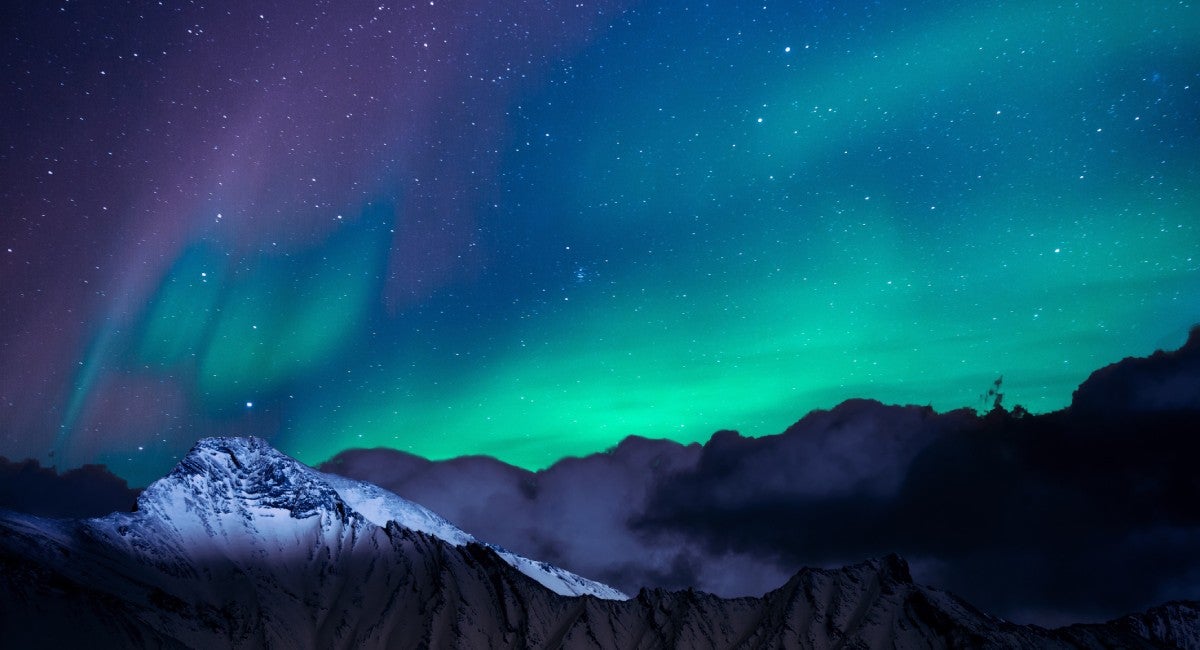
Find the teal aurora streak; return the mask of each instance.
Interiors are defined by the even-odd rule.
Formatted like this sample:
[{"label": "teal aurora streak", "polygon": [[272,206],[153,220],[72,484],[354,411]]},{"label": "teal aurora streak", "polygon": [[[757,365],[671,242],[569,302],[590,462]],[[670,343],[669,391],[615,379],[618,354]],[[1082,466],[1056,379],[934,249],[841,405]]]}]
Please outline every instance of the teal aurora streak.
[{"label": "teal aurora streak", "polygon": [[[383,300],[393,234],[409,219],[395,196],[378,195],[338,208],[344,221],[332,234],[288,247],[287,253],[247,253],[213,236],[183,246],[129,333],[110,346],[111,365],[180,381],[184,412],[199,413],[218,429],[251,422],[301,461],[318,462],[347,447],[390,446],[433,458],[485,453],[530,469],[609,447],[629,434],[696,442],[725,427],[755,436],[779,432],[805,413],[855,396],[948,409],[979,405],[979,394],[1002,374],[1007,400],[1038,412],[1062,408],[1089,371],[1125,356],[1178,345],[1200,314],[1200,12],[1188,2],[1103,2],[1074,7],[1042,2],[986,2],[809,14],[760,4],[724,8],[644,2],[614,16],[585,47],[547,62],[539,78],[501,107],[507,128],[492,189],[465,196],[479,216],[469,246],[479,263],[413,304],[387,307]],[[136,480],[156,476],[189,436],[145,432],[152,461],[125,447],[102,447],[96,457]],[[76,395],[95,385],[83,370]]]}]

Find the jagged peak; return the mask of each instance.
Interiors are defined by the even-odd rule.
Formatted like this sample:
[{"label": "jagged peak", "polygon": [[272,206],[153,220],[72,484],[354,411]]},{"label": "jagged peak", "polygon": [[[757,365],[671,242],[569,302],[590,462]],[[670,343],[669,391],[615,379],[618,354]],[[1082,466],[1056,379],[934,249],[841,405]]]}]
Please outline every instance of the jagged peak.
[{"label": "jagged peak", "polygon": [[196,497],[194,503],[225,511],[233,500],[257,506],[288,510],[294,518],[307,518],[323,510],[345,514],[346,507],[336,490],[315,471],[272,447],[266,440],[256,437],[212,437],[199,440],[188,453],[167,476],[151,484],[138,499],[139,510],[167,507],[181,494],[186,498]]},{"label": "jagged peak", "polygon": [[873,567],[881,577],[893,582],[904,583],[914,583],[908,562],[898,554],[891,553],[883,557],[869,560],[865,564]]},{"label": "jagged peak", "polygon": [[212,467],[207,461],[213,459],[228,463],[239,469],[261,465],[283,462],[299,463],[293,459],[280,452],[264,439],[254,436],[244,437],[210,437],[199,439],[178,466],[183,467],[195,467],[199,461],[207,466]]},{"label": "jagged peak", "polygon": [[787,589],[799,584],[807,584],[832,579],[836,580],[847,579],[854,583],[866,581],[896,587],[908,585],[915,586],[907,561],[897,554],[892,553],[881,557],[868,559],[857,563],[836,568],[820,568],[806,567],[797,572],[782,589]]},{"label": "jagged peak", "polygon": [[[260,524],[277,530],[282,510],[293,519],[319,518],[323,525],[338,521],[381,528],[393,535],[393,525],[430,535],[454,546],[466,546],[479,541],[428,509],[371,484],[320,472],[274,449],[267,441],[256,437],[214,437],[200,440],[167,476],[150,485],[139,498],[137,509],[157,520],[196,522],[210,537],[217,528],[227,528],[222,521],[234,514],[232,527],[251,531]],[[557,593],[568,595],[588,594],[607,599],[621,600],[628,597],[620,591],[543,562],[537,562],[496,547],[492,550],[510,565]]]},{"label": "jagged peak", "polygon": [[841,573],[859,575],[876,575],[881,582],[900,583],[913,583],[910,569],[907,561],[897,554],[890,553],[882,557],[872,558],[853,564],[834,569],[802,569],[801,574],[806,572],[827,573]]}]

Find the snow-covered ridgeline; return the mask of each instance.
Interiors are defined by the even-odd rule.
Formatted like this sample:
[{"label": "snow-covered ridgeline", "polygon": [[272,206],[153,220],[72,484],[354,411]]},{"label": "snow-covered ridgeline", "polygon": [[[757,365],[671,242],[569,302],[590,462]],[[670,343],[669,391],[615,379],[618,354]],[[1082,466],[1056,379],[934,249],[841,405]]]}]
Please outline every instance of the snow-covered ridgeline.
[{"label": "snow-covered ridgeline", "polygon": [[[316,471],[274,449],[265,440],[252,438],[209,438],[199,441],[170,474],[149,486],[139,499],[137,513],[116,513],[94,521],[92,527],[120,531],[138,530],[135,536],[120,535],[143,548],[172,549],[174,553],[211,552],[210,546],[222,547],[226,554],[232,550],[284,554],[311,555],[320,544],[342,549],[364,535],[364,527],[385,527],[389,521],[460,547],[474,542],[491,547],[510,565],[556,593],[569,596],[590,595],[603,599],[622,600],[629,598],[620,591],[549,564],[528,559],[480,541],[429,510],[374,485]],[[151,544],[143,536],[155,535],[161,538]]]}]

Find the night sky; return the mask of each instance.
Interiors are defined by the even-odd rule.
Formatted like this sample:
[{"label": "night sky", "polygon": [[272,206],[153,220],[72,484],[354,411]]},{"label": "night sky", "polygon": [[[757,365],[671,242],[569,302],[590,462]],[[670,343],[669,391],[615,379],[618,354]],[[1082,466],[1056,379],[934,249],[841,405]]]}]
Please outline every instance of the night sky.
[{"label": "night sky", "polygon": [[434,459],[483,453],[529,469],[610,447],[629,434],[696,442],[725,427],[751,436],[778,433],[807,412],[856,396],[949,409],[973,405],[1000,374],[1007,400],[1039,413],[1062,408],[1089,372],[1126,356],[1180,346],[1200,312],[1200,8],[1182,1],[1020,2],[469,2],[27,2],[7,2],[0,18],[0,455],[69,467],[99,461],[138,486],[163,474],[200,436],[255,434],[311,464],[349,447],[387,446]]}]

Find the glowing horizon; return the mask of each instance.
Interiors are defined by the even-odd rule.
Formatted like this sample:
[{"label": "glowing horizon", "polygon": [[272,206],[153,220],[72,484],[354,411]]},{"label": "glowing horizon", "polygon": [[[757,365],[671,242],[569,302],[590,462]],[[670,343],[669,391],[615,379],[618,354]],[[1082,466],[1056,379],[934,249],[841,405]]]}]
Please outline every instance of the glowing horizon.
[{"label": "glowing horizon", "polygon": [[103,35],[109,23],[130,25],[100,54],[58,45],[59,17],[38,14],[20,25],[78,72],[64,83],[54,66],[20,55],[7,80],[16,88],[9,123],[26,124],[7,159],[3,242],[0,455],[53,459],[65,466],[101,461],[135,484],[157,477],[202,436],[253,434],[312,464],[349,447],[388,446],[436,459],[483,453],[529,469],[611,447],[629,434],[696,442],[723,428],[754,436],[778,433],[807,413],[855,397],[952,409],[979,406],[979,395],[1002,374],[1007,403],[1042,413],[1062,408],[1089,372],[1125,357],[1178,346],[1200,317],[1200,130],[1196,126],[1200,11],[1185,5],[1150,7],[1114,2],[1067,9],[1037,3],[848,8],[607,2],[595,7],[549,4],[510,15],[505,7],[244,8],[219,17],[197,8],[113,14],[83,27]]}]

